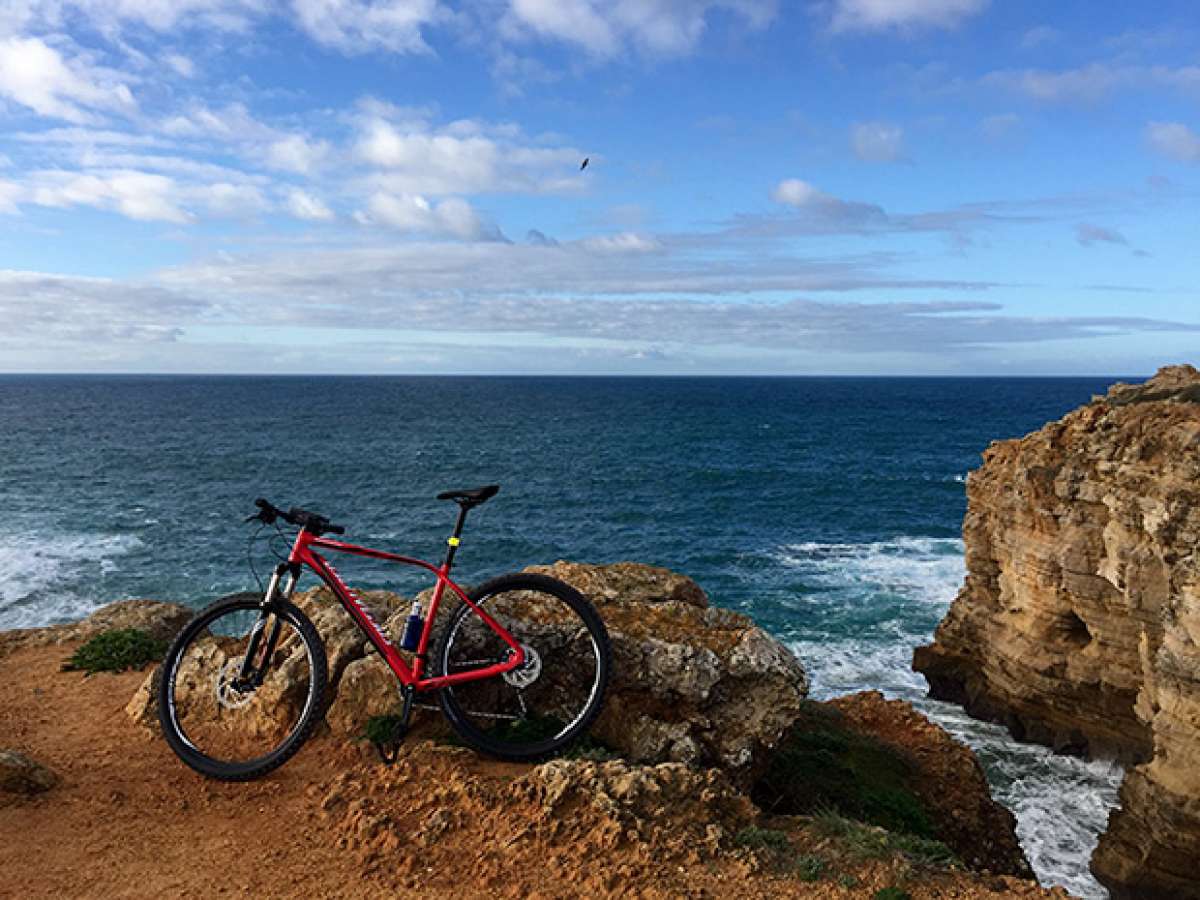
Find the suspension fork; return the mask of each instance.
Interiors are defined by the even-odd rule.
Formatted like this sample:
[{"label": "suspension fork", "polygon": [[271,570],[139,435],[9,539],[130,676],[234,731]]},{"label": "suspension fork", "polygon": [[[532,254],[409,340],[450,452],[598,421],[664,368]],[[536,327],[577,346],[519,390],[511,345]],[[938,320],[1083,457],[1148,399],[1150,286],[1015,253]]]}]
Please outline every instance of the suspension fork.
[{"label": "suspension fork", "polygon": [[[261,605],[262,612],[253,626],[245,655],[237,678],[243,683],[257,687],[261,686],[265,678],[267,666],[275,651],[282,625],[279,615],[275,614],[271,621],[271,626],[264,639],[263,631],[278,599],[285,602],[290,600],[298,580],[300,567],[296,564],[280,563],[273,572]],[[286,574],[287,581],[281,591],[280,583]]]}]

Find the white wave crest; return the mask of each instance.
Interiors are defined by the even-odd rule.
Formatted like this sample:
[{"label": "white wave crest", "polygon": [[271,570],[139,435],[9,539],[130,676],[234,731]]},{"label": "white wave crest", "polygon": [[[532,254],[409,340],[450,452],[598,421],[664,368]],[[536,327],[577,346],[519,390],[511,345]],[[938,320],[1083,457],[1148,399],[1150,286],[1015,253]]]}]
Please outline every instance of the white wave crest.
[{"label": "white wave crest", "polygon": [[1017,835],[1042,885],[1063,887],[1086,900],[1102,900],[1108,893],[1091,875],[1087,864],[1115,802],[1122,773],[1120,766],[1059,756],[1041,746],[1016,743],[1002,727],[972,719],[960,707],[928,700],[926,680],[911,669],[912,649],[931,640],[933,629],[957,593],[965,573],[962,540],[902,537],[887,541],[864,543],[797,543],[778,548],[775,559],[798,574],[811,593],[805,599],[821,606],[821,633],[811,628],[788,642],[810,673],[813,696],[819,699],[870,689],[910,702],[977,753],[987,773],[994,797],[1013,812],[1017,820]]},{"label": "white wave crest", "polygon": [[892,540],[866,543],[826,543],[808,542],[782,546],[776,553],[777,560],[787,566],[802,570],[808,578],[818,585],[841,591],[861,586],[894,593],[920,602],[949,605],[965,575],[962,539],[898,537]]},{"label": "white wave crest", "polygon": [[49,536],[32,533],[0,535],[0,629],[32,627],[79,618],[94,610],[102,600],[88,589],[97,578],[115,569],[119,558],[142,546],[142,542],[134,535],[61,534]]}]

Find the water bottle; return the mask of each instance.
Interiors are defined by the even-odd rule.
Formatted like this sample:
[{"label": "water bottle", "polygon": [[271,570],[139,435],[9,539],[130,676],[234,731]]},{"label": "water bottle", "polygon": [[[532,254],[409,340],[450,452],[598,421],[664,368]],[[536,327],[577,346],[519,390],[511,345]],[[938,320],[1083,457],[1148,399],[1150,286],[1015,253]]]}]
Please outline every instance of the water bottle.
[{"label": "water bottle", "polygon": [[401,641],[401,648],[414,653],[418,648],[420,637],[423,630],[424,622],[421,612],[420,602],[414,601],[406,621]]}]

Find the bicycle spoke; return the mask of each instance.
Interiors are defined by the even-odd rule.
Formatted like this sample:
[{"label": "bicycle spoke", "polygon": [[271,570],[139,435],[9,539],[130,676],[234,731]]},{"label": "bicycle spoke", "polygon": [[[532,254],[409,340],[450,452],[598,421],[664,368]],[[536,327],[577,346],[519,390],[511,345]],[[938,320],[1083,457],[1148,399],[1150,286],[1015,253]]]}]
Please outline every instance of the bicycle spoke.
[{"label": "bicycle spoke", "polygon": [[[467,727],[501,746],[525,747],[551,744],[572,729],[592,706],[599,685],[600,659],[588,625],[571,605],[553,593],[525,589],[499,593],[486,599],[487,611],[522,647],[525,658],[521,666],[483,679],[457,683],[446,691]],[[446,672],[457,672],[496,664],[511,657],[511,648],[481,617],[469,612],[454,622],[444,644],[442,663]]]},{"label": "bicycle spoke", "polygon": [[238,764],[264,757],[283,743],[296,728],[309,700],[313,663],[310,650],[293,625],[278,616],[265,616],[255,604],[244,608],[232,608],[215,617],[180,651],[170,686],[173,716],[180,735],[196,753],[222,764]]}]

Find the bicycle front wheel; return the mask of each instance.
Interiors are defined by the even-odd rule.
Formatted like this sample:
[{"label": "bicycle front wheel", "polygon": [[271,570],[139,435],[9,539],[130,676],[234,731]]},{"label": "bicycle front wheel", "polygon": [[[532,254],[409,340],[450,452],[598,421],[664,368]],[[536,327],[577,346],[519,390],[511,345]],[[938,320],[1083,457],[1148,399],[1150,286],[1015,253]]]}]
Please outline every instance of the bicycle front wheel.
[{"label": "bicycle front wheel", "polygon": [[[560,753],[584,735],[601,711],[612,661],[608,630],[586,597],[563,582],[538,574],[521,573],[493,579],[476,589],[469,596],[511,634],[525,651],[524,665],[500,675],[458,683],[439,691],[439,702],[450,724],[468,744],[495,757],[515,761],[535,761]],[[441,673],[454,676],[507,660],[511,649],[490,626],[465,603],[456,610],[445,629],[435,660]]]},{"label": "bicycle front wheel", "polygon": [[290,602],[278,602],[265,609],[257,597],[246,594],[220,600],[203,611],[180,632],[164,660],[159,687],[159,718],[167,742],[182,761],[200,773],[219,780],[242,781],[260,777],[288,760],[310,735],[318,719],[327,678],[326,654],[318,632],[308,618]]}]

